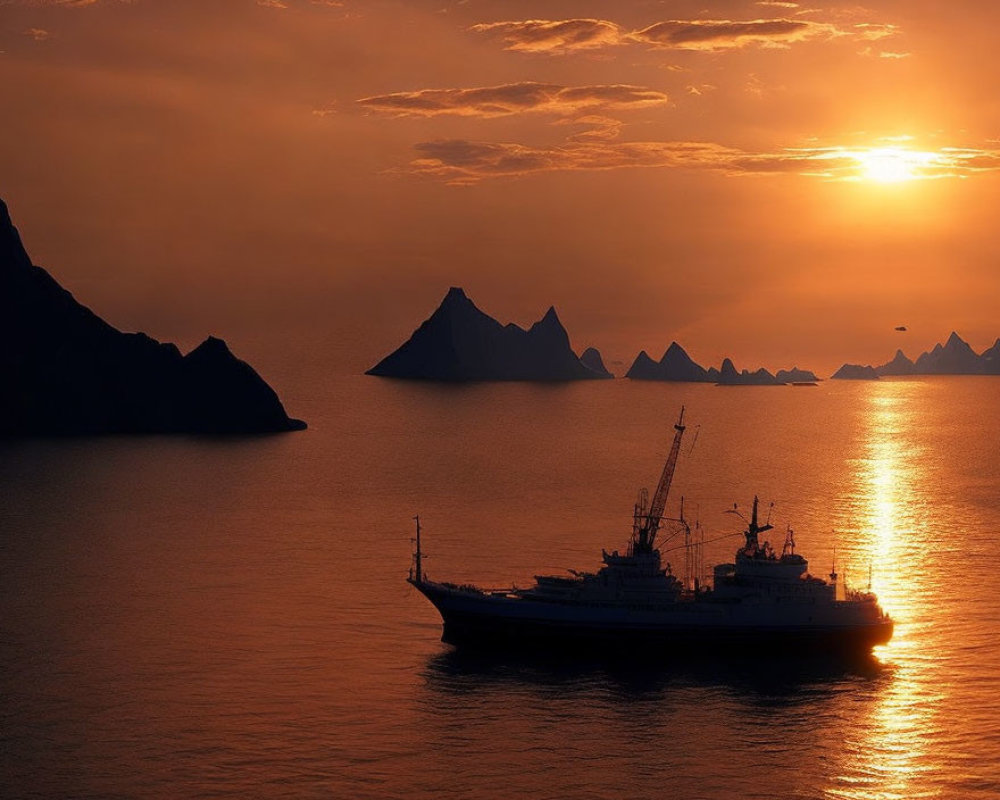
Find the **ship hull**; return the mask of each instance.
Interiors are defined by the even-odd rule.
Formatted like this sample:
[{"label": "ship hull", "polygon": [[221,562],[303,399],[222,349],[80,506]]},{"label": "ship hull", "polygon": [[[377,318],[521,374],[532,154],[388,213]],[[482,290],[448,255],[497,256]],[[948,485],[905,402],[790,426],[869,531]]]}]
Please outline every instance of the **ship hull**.
[{"label": "ship hull", "polygon": [[458,590],[438,584],[413,584],[435,605],[443,620],[443,641],[451,644],[481,648],[575,649],[608,652],[635,650],[675,656],[720,650],[776,655],[829,652],[845,653],[870,651],[873,646],[889,641],[894,628],[889,618],[860,619],[856,609],[838,603],[839,608],[766,609],[706,601],[679,602],[659,609],[577,606],[539,602]]}]

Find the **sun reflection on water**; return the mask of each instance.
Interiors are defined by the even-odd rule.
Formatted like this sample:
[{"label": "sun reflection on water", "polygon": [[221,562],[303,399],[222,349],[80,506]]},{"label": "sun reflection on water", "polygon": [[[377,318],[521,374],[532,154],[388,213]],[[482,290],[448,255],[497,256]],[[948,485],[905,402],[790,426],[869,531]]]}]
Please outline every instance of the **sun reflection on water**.
[{"label": "sun reflection on water", "polygon": [[854,563],[872,564],[872,588],[897,623],[892,641],[874,652],[886,668],[885,678],[874,687],[874,703],[854,735],[845,740],[844,761],[826,796],[852,800],[889,800],[934,797],[940,794],[922,778],[935,768],[933,750],[928,746],[938,728],[936,706],[944,697],[941,683],[935,678],[941,664],[928,644],[922,608],[923,587],[921,555],[928,543],[922,541],[921,519],[925,519],[921,488],[928,478],[921,465],[921,449],[913,433],[916,409],[912,408],[912,389],[903,382],[883,382],[873,385],[862,417],[861,456],[856,461],[850,498],[854,520],[850,556]]}]

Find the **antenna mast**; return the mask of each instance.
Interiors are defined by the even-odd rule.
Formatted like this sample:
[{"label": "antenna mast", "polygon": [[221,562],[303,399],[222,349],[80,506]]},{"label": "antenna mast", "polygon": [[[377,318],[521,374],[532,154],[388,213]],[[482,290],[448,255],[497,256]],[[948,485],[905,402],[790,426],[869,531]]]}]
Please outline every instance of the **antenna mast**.
[{"label": "antenna mast", "polygon": [[416,540],[415,563],[415,571],[414,582],[418,584],[423,581],[422,568],[421,533],[420,519],[418,515],[413,518],[416,523]]}]

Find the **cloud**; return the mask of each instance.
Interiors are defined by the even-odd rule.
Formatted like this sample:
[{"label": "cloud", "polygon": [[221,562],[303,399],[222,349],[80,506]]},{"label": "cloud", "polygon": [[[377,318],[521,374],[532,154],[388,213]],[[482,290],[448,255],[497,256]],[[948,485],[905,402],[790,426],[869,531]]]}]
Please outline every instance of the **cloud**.
[{"label": "cloud", "polygon": [[[810,40],[831,40],[845,38],[857,41],[875,41],[898,33],[894,25],[867,22],[843,25],[806,19],[775,18],[739,21],[719,19],[668,20],[655,23],[639,30],[628,31],[611,21],[594,19],[540,20],[506,21],[473,25],[470,30],[500,38],[508,50],[533,53],[547,53],[557,55],[629,44],[639,44],[661,49],[696,51],[720,51],[737,49],[752,45],[764,47],[787,47],[794,43]],[[795,5],[782,3],[780,7],[789,8]]]},{"label": "cloud", "polygon": [[508,143],[486,143],[463,140],[439,140],[415,145],[421,157],[409,165],[407,172],[442,179],[453,185],[471,184],[490,177],[515,177],[533,173],[566,170],[606,170],[633,167],[660,167],[701,166],[718,162],[738,152],[712,143],[684,142],[665,142],[569,141],[556,147],[537,147]]},{"label": "cloud", "polygon": [[514,143],[491,143],[452,139],[419,143],[415,148],[420,155],[401,172],[443,180],[452,185],[468,185],[496,177],[514,178],[542,172],[602,170],[629,168],[667,168],[714,171],[729,176],[764,175],[801,175],[833,181],[883,180],[885,164],[895,165],[895,172],[907,180],[961,178],[988,171],[1000,171],[1000,151],[971,148],[941,148],[932,152],[903,148],[825,147],[785,148],[772,152],[750,152],[711,142],[663,141],[631,142],[575,136],[558,145],[537,147]]},{"label": "cloud", "polygon": [[669,49],[714,51],[739,48],[751,45],[767,47],[786,47],[792,43],[813,39],[833,39],[845,37],[869,41],[892,35],[896,30],[894,26],[863,23],[841,28],[832,24],[799,19],[762,19],[746,21],[716,20],[675,20],[660,22],[631,34],[633,38],[656,47]]},{"label": "cloud", "polygon": [[51,37],[48,30],[33,27],[25,30],[23,34],[30,37],[37,42],[43,41]]},{"label": "cloud", "polygon": [[463,89],[427,89],[410,92],[401,92],[364,98],[357,101],[361,106],[374,111],[402,116],[432,117],[446,115],[490,118],[522,113],[537,112],[560,115],[615,110],[636,109],[662,105],[668,102],[668,95],[647,88],[620,84],[571,87],[533,82],[521,82],[490,87]]},{"label": "cloud", "polygon": [[594,19],[569,19],[560,21],[540,20],[506,21],[473,25],[469,30],[498,37],[508,45],[506,49],[520,52],[556,54],[596,49],[623,44],[626,36],[618,25],[610,21]]}]

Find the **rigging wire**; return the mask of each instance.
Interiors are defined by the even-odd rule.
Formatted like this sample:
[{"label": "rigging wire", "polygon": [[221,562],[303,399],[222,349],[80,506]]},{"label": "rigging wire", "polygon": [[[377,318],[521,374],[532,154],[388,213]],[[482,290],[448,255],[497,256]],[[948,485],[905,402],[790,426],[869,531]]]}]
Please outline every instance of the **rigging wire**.
[{"label": "rigging wire", "polygon": [[[711,539],[705,540],[702,544],[708,544],[737,536],[742,536],[743,532],[737,532],[735,533],[725,534]],[[683,549],[688,545],[680,545],[674,547],[662,550],[661,552],[672,552],[678,550]]]},{"label": "rigging wire", "polygon": [[695,427],[695,431],[693,439],[689,449],[686,456],[690,457],[691,456],[696,445],[701,426],[700,424]]}]

